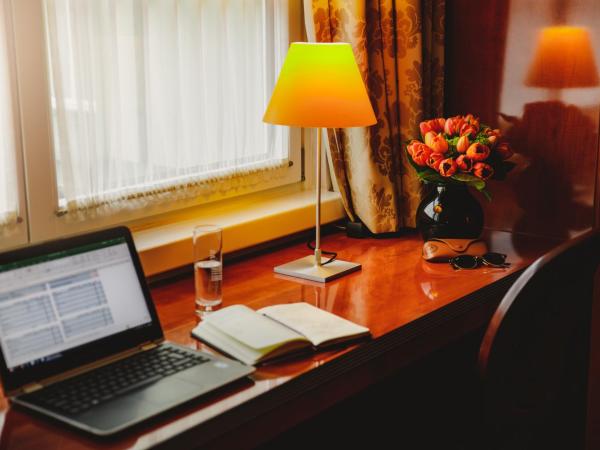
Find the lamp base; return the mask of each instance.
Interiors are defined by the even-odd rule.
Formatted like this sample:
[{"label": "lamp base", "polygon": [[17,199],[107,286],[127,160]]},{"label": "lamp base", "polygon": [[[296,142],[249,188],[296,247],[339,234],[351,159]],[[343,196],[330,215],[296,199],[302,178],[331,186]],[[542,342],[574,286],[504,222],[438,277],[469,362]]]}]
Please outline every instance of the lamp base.
[{"label": "lamp base", "polygon": [[320,282],[326,282],[338,278],[347,274],[361,269],[361,264],[337,260],[325,265],[319,266],[315,265],[315,259],[314,255],[310,255],[276,267],[273,272],[280,274]]}]

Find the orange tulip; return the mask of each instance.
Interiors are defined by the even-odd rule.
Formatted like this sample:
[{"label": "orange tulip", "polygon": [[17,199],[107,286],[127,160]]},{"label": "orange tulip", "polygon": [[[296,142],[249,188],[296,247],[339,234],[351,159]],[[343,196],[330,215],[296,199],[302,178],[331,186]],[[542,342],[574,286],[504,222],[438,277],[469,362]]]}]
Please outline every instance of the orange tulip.
[{"label": "orange tulip", "polygon": [[420,127],[421,135],[424,137],[429,131],[433,131],[436,133],[441,133],[444,129],[445,118],[437,118],[435,119],[429,120],[421,122],[419,126]]},{"label": "orange tulip", "polygon": [[445,177],[449,177],[453,175],[456,171],[457,169],[457,165],[455,161],[451,158],[447,158],[447,159],[442,160],[440,164],[438,169],[440,174]]},{"label": "orange tulip", "polygon": [[448,149],[448,143],[442,134],[438,134],[432,138],[431,144],[428,146],[434,151],[432,152],[441,153],[445,153]]},{"label": "orange tulip", "polygon": [[473,169],[473,174],[477,177],[485,180],[486,179],[490,178],[494,173],[494,172],[493,168],[489,165],[484,163],[478,162],[474,164]]},{"label": "orange tulip", "polygon": [[459,131],[460,136],[469,136],[474,137],[477,135],[478,129],[473,125],[466,123],[464,123],[461,127]]},{"label": "orange tulip", "polygon": [[429,157],[427,161],[427,165],[437,171],[439,170],[439,167],[441,163],[444,159],[444,155],[442,153],[432,152]]},{"label": "orange tulip", "polygon": [[509,159],[514,153],[512,149],[508,143],[506,142],[501,142],[496,146],[495,150],[499,153],[501,158],[504,160]]},{"label": "orange tulip", "polygon": [[472,159],[474,161],[482,161],[488,158],[490,154],[490,148],[480,143],[475,143],[471,144],[467,150],[466,154],[468,158]]},{"label": "orange tulip", "polygon": [[467,150],[470,144],[468,136],[464,135],[459,138],[457,143],[456,146],[457,151],[461,153],[465,153]]},{"label": "orange tulip", "polygon": [[414,152],[412,156],[413,160],[417,165],[422,166],[426,166],[428,159],[432,153],[432,150],[424,144],[419,142],[417,146],[415,147]]},{"label": "orange tulip", "polygon": [[409,154],[411,157],[413,156],[416,149],[419,144],[423,144],[420,141],[416,140],[412,140],[407,146],[407,150]]},{"label": "orange tulip", "polygon": [[432,148],[432,145],[434,137],[438,135],[434,131],[430,131],[425,134],[424,139],[425,144],[429,147]]},{"label": "orange tulip", "polygon": [[465,154],[459,156],[456,160],[457,166],[461,171],[465,172],[469,172],[472,170],[473,166],[473,160],[469,159]]},{"label": "orange tulip", "polygon": [[478,117],[476,117],[471,114],[467,114],[464,118],[465,122],[466,122],[473,126],[478,132],[480,127],[480,122]]},{"label": "orange tulip", "polygon": [[487,128],[484,131],[487,137],[489,142],[492,146],[498,143],[501,139],[502,135],[499,129],[495,129]]},{"label": "orange tulip", "polygon": [[447,135],[451,136],[459,133],[462,126],[465,122],[462,116],[457,116],[446,119],[444,126],[444,131]]}]

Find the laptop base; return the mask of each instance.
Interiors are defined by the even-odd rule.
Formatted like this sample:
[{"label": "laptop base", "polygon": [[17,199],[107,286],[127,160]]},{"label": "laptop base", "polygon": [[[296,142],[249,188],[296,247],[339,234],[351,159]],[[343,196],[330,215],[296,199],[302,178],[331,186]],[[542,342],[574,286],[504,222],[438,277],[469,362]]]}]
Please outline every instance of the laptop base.
[{"label": "laptop base", "polygon": [[252,373],[254,368],[234,361],[195,351],[166,342],[160,346],[174,347],[210,359],[206,363],[191,367],[130,392],[90,408],[80,413],[70,414],[57,408],[48,407],[44,401],[44,389],[28,394],[19,395],[11,400],[16,404],[97,436],[110,436],[166,411],[223,387]]}]

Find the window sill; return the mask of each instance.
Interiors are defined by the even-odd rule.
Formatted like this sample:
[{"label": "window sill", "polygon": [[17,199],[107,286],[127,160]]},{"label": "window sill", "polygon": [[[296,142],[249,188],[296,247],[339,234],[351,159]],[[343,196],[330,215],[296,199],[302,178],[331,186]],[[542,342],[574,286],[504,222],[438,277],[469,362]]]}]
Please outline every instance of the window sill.
[{"label": "window sill", "polygon": [[[315,193],[312,189],[304,190],[298,184],[192,208],[175,214],[167,214],[155,217],[151,221],[135,222],[130,224],[146,277],[150,276],[192,263],[192,229],[196,224],[217,224],[223,228],[223,249],[225,253],[232,252],[314,227],[315,223]],[[322,224],[329,223],[346,217],[338,192],[323,191],[321,203]]]}]

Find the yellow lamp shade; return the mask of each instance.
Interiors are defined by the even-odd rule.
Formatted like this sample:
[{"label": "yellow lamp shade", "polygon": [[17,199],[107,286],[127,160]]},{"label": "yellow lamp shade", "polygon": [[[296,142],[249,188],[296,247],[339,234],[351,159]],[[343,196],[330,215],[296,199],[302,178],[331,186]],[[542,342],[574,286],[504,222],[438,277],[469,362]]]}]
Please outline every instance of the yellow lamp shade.
[{"label": "yellow lamp shade", "polygon": [[346,43],[298,43],[291,44],[270,101],[263,118],[266,123],[303,127],[341,128],[372,125],[377,122],[350,45]]},{"label": "yellow lamp shade", "polygon": [[594,55],[588,31],[581,27],[559,26],[543,28],[539,33],[536,51],[525,82],[529,86],[556,89],[578,87],[589,87],[598,86],[599,80]]}]

